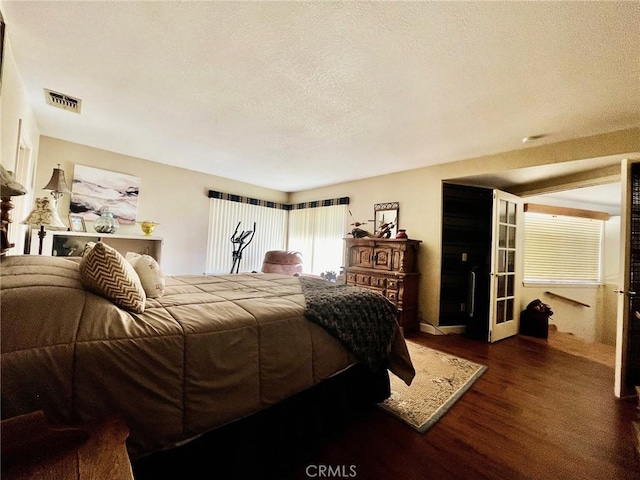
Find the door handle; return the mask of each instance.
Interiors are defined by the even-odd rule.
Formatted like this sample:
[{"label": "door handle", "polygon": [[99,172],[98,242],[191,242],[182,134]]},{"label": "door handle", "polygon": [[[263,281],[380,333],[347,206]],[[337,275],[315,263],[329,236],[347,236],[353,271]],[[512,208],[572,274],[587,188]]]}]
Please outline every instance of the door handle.
[{"label": "door handle", "polygon": [[469,306],[468,315],[470,317],[474,317],[475,310],[476,294],[476,272],[471,270],[469,280],[469,295],[468,302]]},{"label": "door handle", "polygon": [[[625,292],[624,290],[614,290],[614,293],[622,294],[626,293]],[[627,291],[628,295],[637,295],[637,292],[633,291],[629,291],[628,293]]]}]

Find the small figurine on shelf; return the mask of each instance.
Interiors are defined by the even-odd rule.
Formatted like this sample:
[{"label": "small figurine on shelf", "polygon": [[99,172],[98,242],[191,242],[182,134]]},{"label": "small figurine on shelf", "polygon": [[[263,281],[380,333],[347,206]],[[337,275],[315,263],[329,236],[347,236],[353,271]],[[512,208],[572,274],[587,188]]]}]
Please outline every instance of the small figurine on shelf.
[{"label": "small figurine on shelf", "polygon": [[[366,225],[366,222],[362,223],[354,220],[355,221],[349,225],[354,226],[350,233],[354,238],[359,238],[372,237],[373,235],[369,232],[363,229],[359,228],[361,226]],[[349,213],[353,221],[353,216],[350,210],[349,209]]]},{"label": "small figurine on shelf", "polygon": [[394,221],[390,223],[382,223],[376,234],[377,238],[390,238],[391,234],[391,232],[395,226],[395,225]]},{"label": "small figurine on shelf", "polygon": [[159,224],[155,222],[147,220],[140,222],[140,223],[142,231],[145,236],[149,236],[152,235],[155,228]]}]

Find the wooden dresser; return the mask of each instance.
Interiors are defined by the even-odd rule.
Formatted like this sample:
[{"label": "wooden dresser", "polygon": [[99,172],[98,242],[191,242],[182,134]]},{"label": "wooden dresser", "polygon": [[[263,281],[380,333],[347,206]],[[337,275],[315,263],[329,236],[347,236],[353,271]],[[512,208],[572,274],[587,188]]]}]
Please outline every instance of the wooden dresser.
[{"label": "wooden dresser", "polygon": [[345,272],[347,284],[365,287],[384,295],[398,307],[398,322],[404,333],[418,330],[419,324],[418,308],[419,276],[417,262],[419,247],[421,241],[408,239],[387,239],[367,237],[367,238],[345,238]]}]

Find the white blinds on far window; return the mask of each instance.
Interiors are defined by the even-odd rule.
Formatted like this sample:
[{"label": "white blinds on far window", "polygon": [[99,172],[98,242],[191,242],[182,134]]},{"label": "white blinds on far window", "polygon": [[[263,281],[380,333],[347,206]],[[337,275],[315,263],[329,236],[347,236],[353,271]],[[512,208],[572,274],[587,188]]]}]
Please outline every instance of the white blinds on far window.
[{"label": "white blinds on far window", "polygon": [[254,238],[243,252],[239,267],[239,272],[260,271],[265,253],[270,250],[279,250],[284,249],[286,244],[287,214],[286,210],[214,198],[210,198],[210,227],[208,244],[209,248],[207,259],[207,273],[230,273],[233,261],[232,253],[235,248],[230,240],[238,223],[241,222],[238,232],[253,230],[255,221],[256,225]]},{"label": "white blinds on far window", "polygon": [[289,230],[288,249],[301,252],[303,256],[303,268],[305,273],[319,274],[328,271],[333,271],[338,275],[343,262],[343,241],[348,210],[348,205],[335,205],[293,210],[289,213]]},{"label": "white blinds on far window", "polygon": [[601,252],[603,225],[603,220],[526,212],[525,217],[524,270],[524,281],[529,282],[570,283],[601,283]]}]

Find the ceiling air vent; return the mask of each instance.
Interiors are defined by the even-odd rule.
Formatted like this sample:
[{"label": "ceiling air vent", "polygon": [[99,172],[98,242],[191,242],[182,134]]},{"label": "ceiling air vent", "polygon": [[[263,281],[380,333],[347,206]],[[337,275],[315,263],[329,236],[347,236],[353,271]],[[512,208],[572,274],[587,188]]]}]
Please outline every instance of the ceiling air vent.
[{"label": "ceiling air vent", "polygon": [[82,100],[57,92],[48,89],[44,89],[45,92],[46,102],[48,105],[59,108],[69,111],[74,112],[79,114],[81,110],[81,106]]}]

